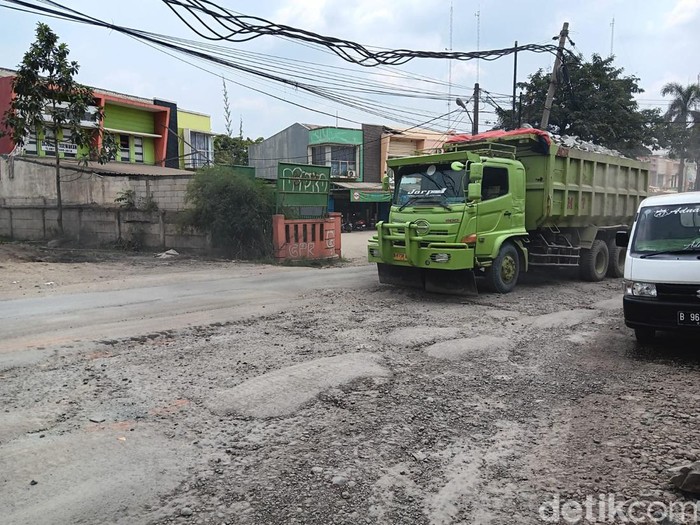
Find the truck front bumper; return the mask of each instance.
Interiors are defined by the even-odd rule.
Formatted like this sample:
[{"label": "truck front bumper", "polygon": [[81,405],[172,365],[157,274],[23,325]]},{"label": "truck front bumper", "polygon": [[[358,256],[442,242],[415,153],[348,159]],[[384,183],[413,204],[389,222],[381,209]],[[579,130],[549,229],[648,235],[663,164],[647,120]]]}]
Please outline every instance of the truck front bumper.
[{"label": "truck front bumper", "polygon": [[700,305],[690,304],[686,302],[678,302],[662,301],[652,298],[643,298],[625,295],[623,299],[623,307],[625,323],[629,328],[651,328],[659,330],[677,331],[675,330],[700,332],[700,326],[692,326],[679,324],[679,312],[687,313],[700,313]]},{"label": "truck front bumper", "polygon": [[[368,242],[368,261],[376,263],[430,269],[455,270],[473,269],[475,262],[474,249],[465,243],[455,243],[439,242],[417,234],[415,225],[408,223],[378,223],[377,228],[378,234]],[[391,233],[399,229],[403,233]]]}]

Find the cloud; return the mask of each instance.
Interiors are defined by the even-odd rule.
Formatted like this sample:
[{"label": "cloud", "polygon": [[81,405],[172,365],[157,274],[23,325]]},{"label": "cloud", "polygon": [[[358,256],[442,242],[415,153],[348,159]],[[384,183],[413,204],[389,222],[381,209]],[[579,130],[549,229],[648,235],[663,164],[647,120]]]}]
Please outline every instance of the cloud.
[{"label": "cloud", "polygon": [[700,0],[678,0],[673,8],[665,17],[663,24],[664,29],[672,29],[686,24],[692,21],[697,16],[700,11]]}]

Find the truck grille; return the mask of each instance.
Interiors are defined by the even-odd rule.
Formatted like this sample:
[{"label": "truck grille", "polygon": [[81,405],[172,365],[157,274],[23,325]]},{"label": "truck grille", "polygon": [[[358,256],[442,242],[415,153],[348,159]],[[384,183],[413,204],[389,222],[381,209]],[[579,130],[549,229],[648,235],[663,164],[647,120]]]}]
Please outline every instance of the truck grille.
[{"label": "truck grille", "polygon": [[665,284],[661,283],[656,285],[657,293],[657,297],[662,300],[685,303],[693,303],[700,304],[700,299],[698,295],[700,292],[700,285],[694,284]]}]

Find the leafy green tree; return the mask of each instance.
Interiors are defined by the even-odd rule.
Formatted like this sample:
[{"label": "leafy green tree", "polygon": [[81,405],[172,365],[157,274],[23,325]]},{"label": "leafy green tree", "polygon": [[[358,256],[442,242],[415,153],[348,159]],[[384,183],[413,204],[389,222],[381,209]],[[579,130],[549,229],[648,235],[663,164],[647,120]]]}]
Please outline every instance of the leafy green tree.
[{"label": "leafy green tree", "polygon": [[267,257],[272,254],[272,216],[275,212],[275,197],[274,188],[260,180],[236,173],[234,168],[223,166],[215,166],[198,171],[189,184],[186,196],[187,208],[182,216],[181,224],[211,234],[213,246],[230,257],[244,259],[255,259]]},{"label": "leafy green tree", "polygon": [[255,144],[263,141],[262,136],[254,140],[247,138],[243,139],[242,134],[237,137],[233,137],[223,134],[219,134],[214,137],[214,163],[220,165],[240,165],[244,166],[249,164],[248,148],[251,144]]},{"label": "leafy green tree", "polygon": [[[691,84],[685,87],[678,83],[673,82],[665,84],[661,91],[662,96],[672,96],[671,101],[665,116],[671,123],[672,133],[675,139],[672,144],[672,152],[678,156],[680,163],[678,178],[678,192],[685,191],[685,162],[689,155],[697,158],[700,151],[699,137],[700,115],[696,109],[700,104],[700,84]],[[696,176],[695,188],[700,188]]]},{"label": "leafy green tree", "polygon": [[112,136],[103,137],[101,148],[97,148],[99,124],[103,118],[103,110],[98,106],[96,116],[98,127],[91,129],[82,127],[81,122],[90,108],[96,106],[92,90],[73,80],[79,69],[78,62],[68,60],[69,50],[65,43],[59,43],[57,36],[47,24],[37,23],[36,39],[24,56],[13,82],[14,95],[10,107],[3,117],[3,125],[17,145],[22,146],[31,134],[35,133],[38,139],[42,135],[52,140],[55,154],[55,175],[57,199],[57,222],[59,233],[63,235],[63,215],[60,172],[59,137],[68,131],[71,141],[98,162],[103,163],[115,157],[117,149]]},{"label": "leafy green tree", "polygon": [[[575,135],[582,139],[596,143],[632,156],[648,154],[650,150],[663,147],[668,139],[662,113],[657,109],[640,110],[633,96],[643,92],[637,77],[624,75],[624,69],[613,66],[614,57],[603,58],[594,53],[589,63],[580,54],[576,60],[568,60],[557,76],[558,84],[553,101],[549,123],[549,130],[560,134]],[[550,79],[550,74],[541,69],[529,76],[528,81],[517,84],[523,91],[523,103],[520,121],[539,128]],[[511,126],[515,120],[511,110],[496,110],[502,127]]]}]

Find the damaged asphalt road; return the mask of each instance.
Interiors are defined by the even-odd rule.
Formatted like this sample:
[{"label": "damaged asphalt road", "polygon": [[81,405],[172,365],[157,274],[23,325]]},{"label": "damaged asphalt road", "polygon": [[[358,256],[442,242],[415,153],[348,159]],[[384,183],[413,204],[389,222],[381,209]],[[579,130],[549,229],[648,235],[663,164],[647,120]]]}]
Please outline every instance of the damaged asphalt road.
[{"label": "damaged asphalt road", "polygon": [[3,325],[0,364],[0,502],[4,523],[67,523],[358,524],[543,523],[541,506],[556,498],[584,502],[586,497],[610,493],[629,499],[696,501],[671,487],[667,469],[700,459],[700,394],[696,388],[700,360],[694,340],[667,335],[653,348],[640,348],[622,322],[620,280],[584,284],[562,273],[552,283],[530,275],[508,296],[486,294],[471,298],[446,297],[378,285],[371,265],[320,270],[278,269],[237,277],[235,268],[223,269],[180,288],[178,284],[54,296],[1,301]]}]

